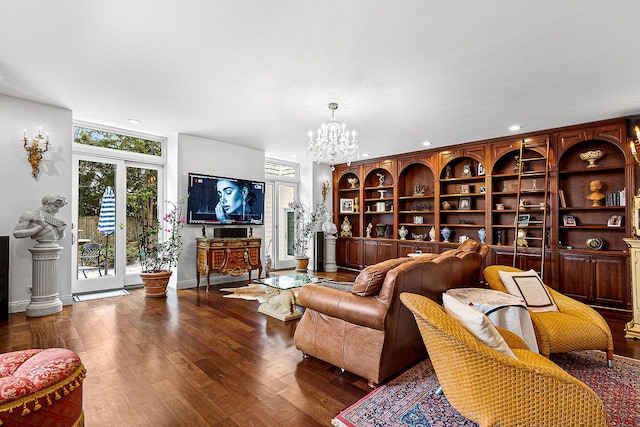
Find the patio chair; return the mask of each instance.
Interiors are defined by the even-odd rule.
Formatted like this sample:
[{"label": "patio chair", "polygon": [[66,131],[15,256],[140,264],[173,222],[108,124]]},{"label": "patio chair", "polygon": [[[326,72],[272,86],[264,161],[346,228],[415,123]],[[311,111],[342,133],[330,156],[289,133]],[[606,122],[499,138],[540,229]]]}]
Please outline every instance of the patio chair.
[{"label": "patio chair", "polygon": [[102,265],[100,259],[100,254],[102,245],[98,243],[87,243],[82,246],[82,252],[79,257],[79,261],[78,270],[82,272],[85,278],[87,278],[86,271],[89,270],[97,270],[101,278],[102,277],[101,270]]}]

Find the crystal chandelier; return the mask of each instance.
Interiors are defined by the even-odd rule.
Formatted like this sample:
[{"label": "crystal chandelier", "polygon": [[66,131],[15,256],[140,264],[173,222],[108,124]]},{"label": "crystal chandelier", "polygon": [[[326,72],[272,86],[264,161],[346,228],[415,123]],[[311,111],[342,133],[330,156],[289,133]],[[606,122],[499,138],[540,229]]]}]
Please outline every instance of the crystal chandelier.
[{"label": "crystal chandelier", "polygon": [[338,103],[331,103],[327,106],[331,111],[331,121],[326,124],[322,124],[318,130],[316,140],[313,139],[313,132],[309,130],[309,143],[307,152],[307,156],[318,163],[322,160],[330,161],[333,171],[333,164],[339,161],[345,161],[349,166],[354,158],[358,156],[358,145],[355,131],[350,132],[346,130],[346,124],[335,123],[335,111],[338,107]]}]

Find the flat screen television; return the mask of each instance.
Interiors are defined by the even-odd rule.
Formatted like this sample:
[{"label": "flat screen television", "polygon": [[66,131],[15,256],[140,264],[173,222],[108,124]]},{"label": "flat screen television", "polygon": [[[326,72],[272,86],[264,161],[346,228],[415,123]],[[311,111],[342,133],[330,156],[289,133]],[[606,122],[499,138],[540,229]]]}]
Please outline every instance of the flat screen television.
[{"label": "flat screen television", "polygon": [[188,183],[187,224],[211,224],[228,225],[247,224],[264,225],[265,196],[265,183],[260,181],[246,180],[233,178],[212,176],[193,173],[188,174]]}]

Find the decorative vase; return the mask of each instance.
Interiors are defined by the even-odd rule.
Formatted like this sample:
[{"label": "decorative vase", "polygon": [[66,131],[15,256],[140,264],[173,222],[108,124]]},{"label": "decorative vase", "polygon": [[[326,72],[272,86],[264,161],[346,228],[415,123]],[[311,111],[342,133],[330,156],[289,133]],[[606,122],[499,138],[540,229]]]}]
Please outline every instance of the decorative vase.
[{"label": "decorative vase", "polygon": [[306,273],[308,269],[309,257],[296,257],[296,270],[297,272]]},{"label": "decorative vase", "polygon": [[478,236],[480,240],[481,243],[485,244],[486,242],[486,229],[484,228],[480,228],[478,231]]},{"label": "decorative vase", "polygon": [[436,233],[435,227],[433,226],[432,226],[429,232],[429,235],[430,241],[435,241]]},{"label": "decorative vase", "polygon": [[406,237],[408,233],[408,230],[403,226],[402,226],[399,231],[399,235],[401,239],[402,240],[406,240]]},{"label": "decorative vase", "polygon": [[377,236],[378,238],[382,238],[386,237],[387,229],[387,224],[377,224],[376,226],[377,232]]},{"label": "decorative vase", "polygon": [[441,234],[444,239],[443,242],[450,242],[449,239],[451,235],[451,231],[448,227],[444,227],[441,231]]},{"label": "decorative vase", "polygon": [[145,297],[152,297],[159,298],[166,297],[167,291],[167,286],[173,271],[161,271],[163,272],[151,273],[141,273],[139,274],[143,282],[145,290]]}]

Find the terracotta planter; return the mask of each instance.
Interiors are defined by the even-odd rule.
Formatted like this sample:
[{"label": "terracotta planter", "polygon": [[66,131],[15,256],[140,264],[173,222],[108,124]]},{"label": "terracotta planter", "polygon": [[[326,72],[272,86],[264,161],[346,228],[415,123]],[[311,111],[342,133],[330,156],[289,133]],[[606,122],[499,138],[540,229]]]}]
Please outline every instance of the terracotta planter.
[{"label": "terracotta planter", "polygon": [[167,286],[173,271],[162,271],[164,272],[150,273],[140,273],[140,276],[143,282],[145,289],[145,297],[155,297],[157,298],[166,297],[167,291]]},{"label": "terracotta planter", "polygon": [[296,258],[296,271],[299,272],[306,273],[308,268],[309,258],[307,257],[298,257],[300,258]]}]

